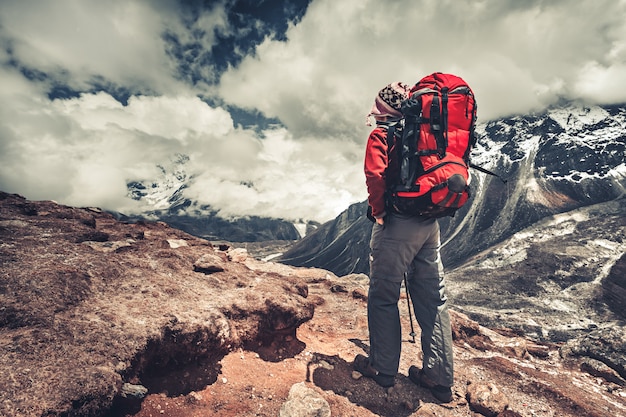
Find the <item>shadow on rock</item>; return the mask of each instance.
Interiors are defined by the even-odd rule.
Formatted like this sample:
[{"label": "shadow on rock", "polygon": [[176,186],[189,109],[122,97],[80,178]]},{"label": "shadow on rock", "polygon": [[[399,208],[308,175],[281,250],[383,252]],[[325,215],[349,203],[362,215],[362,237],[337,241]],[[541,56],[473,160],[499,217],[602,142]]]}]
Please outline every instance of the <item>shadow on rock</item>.
[{"label": "shadow on rock", "polygon": [[369,355],[370,350],[369,345],[368,345],[363,341],[359,339],[353,338],[352,338],[348,340],[353,343],[356,346],[360,348],[364,351],[366,355]]},{"label": "shadow on rock", "polygon": [[367,409],[377,415],[388,417],[407,417],[421,407],[420,398],[426,397],[425,391],[414,384],[405,376],[397,375],[395,387],[385,389],[366,377],[353,378],[353,365],[337,356],[331,356],[320,354],[315,354],[314,359],[307,365],[307,381],[311,381],[317,386],[324,390],[328,390],[345,397],[351,402]]},{"label": "shadow on rock", "polygon": [[296,338],[296,329],[289,329],[282,332],[275,332],[267,335],[257,342],[256,346],[246,346],[252,351],[256,352],[259,356],[262,359],[269,362],[279,362],[287,358],[293,358],[304,350],[306,346],[306,344]]}]

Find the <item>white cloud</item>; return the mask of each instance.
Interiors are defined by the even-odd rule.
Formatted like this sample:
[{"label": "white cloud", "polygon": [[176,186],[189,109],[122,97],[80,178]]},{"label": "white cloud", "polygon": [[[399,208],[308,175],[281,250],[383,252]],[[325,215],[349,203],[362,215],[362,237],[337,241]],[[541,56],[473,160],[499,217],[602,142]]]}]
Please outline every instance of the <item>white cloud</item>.
[{"label": "white cloud", "polygon": [[[350,143],[338,143],[332,139],[320,140],[316,138],[295,141],[284,128],[264,132],[266,138],[258,142],[259,148],[243,165],[232,170],[220,165],[211,165],[204,171],[199,173],[191,187],[186,191],[186,195],[194,200],[220,209],[221,214],[227,216],[245,215],[278,216],[289,219],[310,219],[324,222],[334,217],[355,201],[365,198],[364,194],[358,195],[359,187],[350,187],[361,182],[360,170],[354,170],[354,166],[363,164],[353,159],[357,146]],[[236,157],[240,151],[238,147],[232,156]]]},{"label": "white cloud", "polygon": [[[74,205],[95,205],[116,210],[132,210],[132,202],[127,199],[126,181],[156,178],[158,174],[157,164],[167,161],[177,153],[194,155],[199,165],[191,169],[211,168],[210,164],[232,166],[229,161],[235,156],[243,161],[241,149],[244,142],[258,142],[251,133],[243,135],[234,129],[230,115],[222,109],[212,108],[194,96],[132,97],[125,107],[106,93],[84,94],[75,99],[51,101],[31,88],[0,90],[1,117],[3,129],[0,159],[0,187],[6,191],[22,193],[33,199],[53,199]],[[19,79],[16,75],[2,73],[8,78]],[[253,150],[247,160],[253,159],[257,151]]]},{"label": "white cloud", "polygon": [[[374,0],[355,0],[349,1],[315,0],[300,23],[289,30],[287,43],[268,40],[258,47],[256,55],[246,58],[241,65],[223,74],[220,93],[228,101],[246,107],[257,108],[271,116],[280,118],[296,135],[302,131],[328,132],[332,134],[363,134],[362,129],[355,128],[368,109],[374,93],[388,82],[401,80],[411,84],[432,71],[455,72],[470,82],[478,98],[481,119],[486,120],[514,113],[539,109],[563,96],[571,98],[586,98],[577,87],[580,69],[588,62],[607,61],[607,70],[602,74],[613,82],[623,80],[626,9],[625,1],[558,1],[554,2],[485,0],[480,2],[435,0],[382,2]],[[626,89],[614,89],[611,100],[626,100]]]},{"label": "white cloud", "polygon": [[79,99],[59,100],[54,100],[53,104],[61,113],[71,117],[84,129],[100,131],[105,131],[114,126],[124,129],[141,131],[149,135],[153,135],[176,140],[184,143],[205,132],[210,132],[214,136],[219,137],[225,135],[234,128],[230,114],[223,110],[211,108],[195,96],[164,96],[152,97],[148,96],[130,97],[126,106],[113,99],[109,94],[102,92],[95,94],[83,94]]},{"label": "white cloud", "polygon": [[626,85],[626,62],[608,66],[592,61],[584,65],[581,69],[575,87],[580,96],[592,102],[599,103],[624,103],[623,90],[620,86]]},{"label": "white cloud", "polygon": [[10,45],[14,58],[27,67],[41,71],[52,77],[59,79],[78,90],[88,88],[96,77],[108,82],[129,88],[133,91],[153,91],[170,93],[187,87],[174,79],[175,68],[167,54],[162,35],[165,29],[181,30],[181,23],[165,1],[157,3],[163,10],[155,10],[156,2],[114,0],[105,2],[81,0],[40,1],[24,0],[3,3],[1,20],[2,36]]},{"label": "white cloud", "polygon": [[[350,143],[337,143],[331,139],[303,138],[297,141],[283,128],[265,131],[261,140],[253,130],[235,129],[229,114],[221,108],[212,108],[194,96],[131,97],[125,107],[106,93],[84,94],[77,98],[51,101],[25,83],[23,87],[0,91],[0,104],[3,109],[3,135],[0,158],[0,189],[26,195],[32,199],[52,199],[75,206],[97,206],[129,213],[140,211],[143,207],[127,198],[126,183],[131,180],[152,180],[160,176],[157,164],[167,164],[174,154],[184,154],[192,156],[184,169],[196,179],[185,195],[202,204],[210,204],[226,215],[260,215],[312,219],[324,221],[335,216],[355,199],[353,191],[346,191],[346,181],[354,181],[354,166],[361,163],[350,158],[361,149]],[[13,74],[14,81],[21,78]]]}]

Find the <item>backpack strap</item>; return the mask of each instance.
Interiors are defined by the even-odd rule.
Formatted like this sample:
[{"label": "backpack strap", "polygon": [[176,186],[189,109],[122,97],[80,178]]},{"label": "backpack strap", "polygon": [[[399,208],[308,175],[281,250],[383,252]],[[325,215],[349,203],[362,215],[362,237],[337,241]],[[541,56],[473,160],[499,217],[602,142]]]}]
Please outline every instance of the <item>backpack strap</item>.
[{"label": "backpack strap", "polygon": [[442,99],[442,125],[441,140],[442,142],[438,147],[440,159],[441,158],[445,157],[446,151],[448,147],[448,91],[449,91],[448,87],[443,87],[441,91]]},{"label": "backpack strap", "polygon": [[[418,154],[417,149],[417,143],[414,137],[416,131],[419,135],[419,127],[414,126],[405,119],[403,121],[387,124],[387,134],[386,138],[388,153],[395,146],[395,155],[393,156],[399,163],[397,176],[396,187],[406,190],[411,189],[415,178],[416,163]],[[415,119],[418,123],[420,119]]]},{"label": "backpack strap", "polygon": [[395,132],[397,123],[391,123],[387,125],[387,134],[386,139],[388,151],[392,148],[395,143]]},{"label": "backpack strap", "polygon": [[[469,141],[467,149],[463,157],[465,161],[469,162],[471,150],[474,148],[477,142],[476,128],[477,116],[477,104],[474,96],[469,87],[465,87],[467,88],[463,88],[462,93],[466,95],[466,117],[470,116],[469,111],[469,98],[471,97],[473,100],[471,115],[471,121],[469,131]],[[458,88],[454,91],[462,89]]]},{"label": "backpack strap", "polygon": [[[396,133],[399,122],[394,122],[392,123],[384,123],[387,128],[386,142],[388,155],[396,143]],[[402,158],[402,141],[400,141],[400,147],[396,147],[395,152],[396,150],[396,158]]]},{"label": "backpack strap", "polygon": [[437,154],[441,155],[441,148],[443,147],[442,120],[441,108],[440,99],[438,94],[434,94],[431,101],[430,112],[430,129],[434,136],[437,144]]},{"label": "backpack strap", "polygon": [[441,91],[434,91],[432,99],[430,113],[430,128],[435,138],[437,145],[436,152],[429,152],[429,154],[437,154],[441,160],[446,154],[448,142],[447,134],[448,126],[447,127],[448,111],[447,107],[448,99],[448,87],[443,87]]}]

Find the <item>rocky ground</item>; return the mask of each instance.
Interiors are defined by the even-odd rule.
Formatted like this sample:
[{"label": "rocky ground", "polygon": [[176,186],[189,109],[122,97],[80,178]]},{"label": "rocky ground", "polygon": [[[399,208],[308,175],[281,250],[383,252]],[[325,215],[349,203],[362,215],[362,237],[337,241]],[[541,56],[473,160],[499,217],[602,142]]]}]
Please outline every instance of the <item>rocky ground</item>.
[{"label": "rocky ground", "polygon": [[[396,386],[386,390],[351,370],[354,355],[368,352],[366,309],[367,277],[363,275],[337,277],[325,270],[298,268],[255,260],[244,250],[222,245],[216,246],[159,223],[122,224],[101,210],[64,207],[51,202],[34,202],[0,192],[0,369],[0,415],[13,416],[330,416],[613,416],[626,415],[626,372],[623,367],[625,339],[621,331],[608,338],[587,337],[576,343],[542,341],[525,337],[516,328],[484,328],[464,315],[453,311],[456,369],[453,403],[443,404],[405,377],[409,365],[420,362],[419,328],[413,344],[405,297],[399,302],[406,336]],[[600,355],[598,345],[606,346]]]},{"label": "rocky ground", "polygon": [[[453,312],[456,366],[455,399],[451,404],[441,404],[425,389],[415,385],[405,376],[409,366],[420,361],[419,328],[416,343],[412,343],[405,299],[401,300],[403,323],[406,332],[400,369],[394,388],[386,390],[353,372],[352,361],[356,354],[368,352],[367,327],[364,296],[367,282],[363,276],[356,276],[339,279],[321,276],[309,278],[309,297],[318,302],[313,319],[298,328],[295,339],[274,344],[269,353],[240,350],[229,353],[221,362],[221,373],[216,382],[202,390],[172,398],[162,394],[149,395],[142,405],[141,411],[132,415],[144,417],[164,415],[177,416],[352,416],[357,417],[394,416],[616,416],[626,412],[626,393],[623,379],[608,370],[603,376],[585,365],[591,360],[574,356],[562,358],[559,344],[538,344],[504,331],[495,332],[482,327],[460,314]],[[289,395],[290,389],[300,383],[311,390],[301,402]]]},{"label": "rocky ground", "polygon": [[487,326],[507,326],[539,340],[562,342],[578,337],[596,329],[619,327],[626,331],[624,327],[626,294],[626,279],[624,273],[626,246],[626,199],[621,199],[586,207],[549,217],[515,234],[510,238],[471,258],[460,268],[448,271],[447,278],[450,282],[449,294],[455,307]]}]

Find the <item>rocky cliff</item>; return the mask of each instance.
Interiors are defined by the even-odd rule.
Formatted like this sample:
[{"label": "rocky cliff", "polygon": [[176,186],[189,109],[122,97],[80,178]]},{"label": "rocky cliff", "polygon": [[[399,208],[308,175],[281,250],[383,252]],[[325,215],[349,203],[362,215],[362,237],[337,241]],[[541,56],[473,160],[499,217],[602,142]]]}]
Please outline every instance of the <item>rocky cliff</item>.
[{"label": "rocky cliff", "polygon": [[224,416],[476,416],[617,416],[626,414],[625,334],[621,331],[598,333],[592,328],[582,338],[564,344],[529,340],[515,330],[490,321],[490,329],[458,312],[452,312],[456,369],[453,403],[440,405],[426,390],[411,383],[405,375],[410,364],[420,363],[419,327],[413,337],[405,297],[400,304],[406,338],[395,387],[386,390],[351,370],[354,355],[368,352],[366,308],[367,276],[361,275],[336,276],[330,272],[258,261],[248,256],[244,250],[217,245],[157,222],[124,223],[96,208],[71,208],[51,202],[33,202],[16,195],[0,194],[0,416]]}]

